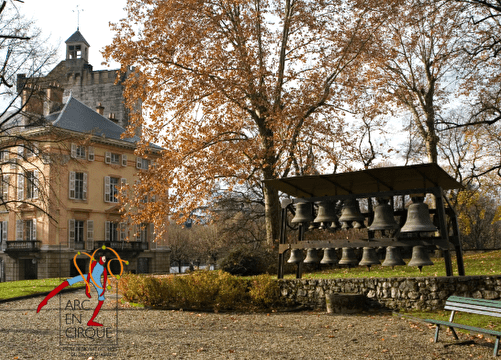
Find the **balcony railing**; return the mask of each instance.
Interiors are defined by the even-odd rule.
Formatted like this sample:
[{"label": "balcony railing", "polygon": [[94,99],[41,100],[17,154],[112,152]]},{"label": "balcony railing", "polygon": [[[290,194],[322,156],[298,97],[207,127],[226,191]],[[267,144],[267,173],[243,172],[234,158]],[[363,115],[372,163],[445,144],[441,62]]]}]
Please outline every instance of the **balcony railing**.
[{"label": "balcony railing", "polygon": [[5,251],[39,251],[42,242],[38,240],[30,240],[24,241],[18,240],[20,241],[6,241],[6,246]]},{"label": "balcony railing", "polygon": [[94,241],[94,248],[96,249],[100,248],[104,245],[118,251],[120,250],[127,251],[141,251],[148,250],[148,242],[130,241]]}]

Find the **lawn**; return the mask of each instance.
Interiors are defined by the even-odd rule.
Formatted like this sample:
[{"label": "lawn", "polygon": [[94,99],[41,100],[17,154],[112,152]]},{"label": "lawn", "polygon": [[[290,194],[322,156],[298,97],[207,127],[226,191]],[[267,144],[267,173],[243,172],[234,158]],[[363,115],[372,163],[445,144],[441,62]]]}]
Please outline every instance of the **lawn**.
[{"label": "lawn", "polygon": [[[51,291],[53,289],[66,279],[64,278],[53,278],[49,279],[45,279],[27,280],[7,282],[0,283],[0,299],[5,299],[22,296]],[[80,283],[74,285],[71,287],[80,287],[84,286]]]},{"label": "lawn", "polygon": [[[343,267],[337,267],[315,271],[312,267],[304,268],[302,277],[308,279],[352,278],[373,277],[389,278],[390,277],[416,277],[439,276],[446,276],[445,270],[445,266],[443,258],[432,258],[434,266],[424,266],[421,273],[417,267],[403,266],[398,266],[393,269],[390,267],[384,267],[380,265],[372,266],[369,272],[365,266],[359,266],[351,268]],[[482,253],[466,253],[463,257],[466,276],[480,275],[501,275],[501,250]],[[452,264],[454,275],[457,275],[457,266],[455,254],[452,257]],[[286,275],[283,278],[290,279],[295,278],[295,273]]]}]

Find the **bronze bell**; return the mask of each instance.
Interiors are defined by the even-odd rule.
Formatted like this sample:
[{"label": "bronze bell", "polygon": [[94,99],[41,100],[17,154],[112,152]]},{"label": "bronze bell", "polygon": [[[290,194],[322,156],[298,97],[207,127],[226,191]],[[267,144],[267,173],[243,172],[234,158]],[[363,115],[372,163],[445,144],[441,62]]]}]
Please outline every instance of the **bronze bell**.
[{"label": "bronze bell", "polygon": [[341,229],[346,230],[351,228],[352,226],[351,227],[351,222],[342,222]]},{"label": "bronze bell", "polygon": [[[358,226],[364,222],[365,216],[361,214],[359,208],[358,203],[356,199],[348,199],[345,200],[341,215],[339,218],[339,222],[343,223],[347,223],[356,222],[361,223]],[[356,223],[352,225],[355,227]]]},{"label": "bronze bell", "polygon": [[434,264],[430,258],[426,248],[425,246],[414,246],[412,252],[412,256],[410,262],[406,265],[411,266],[417,266],[421,273],[423,265],[424,266],[432,265]]},{"label": "bronze bell", "polygon": [[399,248],[394,246],[388,246],[386,249],[386,256],[384,261],[381,266],[392,266],[392,267],[401,265],[405,265],[404,261],[401,257]]},{"label": "bronze bell", "polygon": [[356,256],[353,248],[342,248],[342,256],[340,260],[339,261],[339,265],[346,265],[353,266],[357,265],[359,261],[358,260]]},{"label": "bronze bell", "polygon": [[321,260],[321,259],[318,253],[318,250],[313,248],[308,248],[307,251],[306,257],[303,262],[305,264],[315,264],[320,262]]},{"label": "bronze bell", "polygon": [[316,223],[322,223],[320,228],[326,228],[331,225],[331,223],[337,221],[337,217],[335,211],[335,203],[331,201],[320,201],[318,204],[318,212],[316,217],[313,221]]},{"label": "bronze bell", "polygon": [[360,266],[367,266],[369,271],[370,271],[370,267],[373,265],[379,265],[380,263],[379,259],[376,252],[374,248],[370,247],[364,247],[361,261],[359,263]]},{"label": "bronze bell", "polygon": [[291,254],[289,259],[287,262],[287,263],[292,264],[298,264],[302,262],[303,260],[303,256],[302,249],[291,249]]},{"label": "bronze bell", "polygon": [[413,197],[412,199],[413,203],[408,207],[407,215],[407,219],[405,225],[401,228],[400,233],[410,232],[433,232],[437,230],[435,226],[431,221],[429,212],[428,205],[423,202],[424,198],[422,197]]},{"label": "bronze bell", "polygon": [[360,229],[365,228],[365,224],[362,220],[362,222],[358,221],[354,221],[352,224],[353,228],[356,229]]},{"label": "bronze bell", "polygon": [[381,200],[374,210],[374,219],[372,224],[367,228],[372,231],[379,230],[395,230],[399,228],[398,224],[395,220],[393,214],[393,208],[389,205],[387,201]]},{"label": "bronze bell", "polygon": [[314,218],[312,210],[312,203],[310,202],[300,202],[302,203],[297,203],[295,207],[296,209],[296,213],[294,217],[291,221],[291,223],[307,223],[312,222]]},{"label": "bronze bell", "polygon": [[324,250],[324,254],[322,259],[320,262],[320,264],[329,265],[334,265],[338,263],[340,261],[339,260],[337,256],[336,249],[332,248],[325,248]]}]

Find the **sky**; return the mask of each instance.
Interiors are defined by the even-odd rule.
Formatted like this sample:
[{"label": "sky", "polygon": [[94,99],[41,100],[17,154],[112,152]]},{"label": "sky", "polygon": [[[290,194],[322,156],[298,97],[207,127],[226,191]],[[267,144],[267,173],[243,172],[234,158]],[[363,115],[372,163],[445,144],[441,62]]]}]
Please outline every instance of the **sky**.
[{"label": "sky", "polygon": [[[45,37],[50,37],[49,41],[53,46],[58,46],[60,60],[64,60],[65,56],[65,42],[77,29],[77,14],[79,13],[79,20],[80,31],[90,45],[89,62],[95,70],[104,69],[108,67],[100,64],[104,61],[100,53],[104,46],[108,45],[112,42],[113,34],[109,27],[109,22],[116,22],[126,15],[124,8],[127,0],[24,0],[24,3],[15,2],[20,13],[26,16],[26,18],[34,20],[37,27],[41,29]],[[111,64],[111,68],[118,68],[119,64]]]}]

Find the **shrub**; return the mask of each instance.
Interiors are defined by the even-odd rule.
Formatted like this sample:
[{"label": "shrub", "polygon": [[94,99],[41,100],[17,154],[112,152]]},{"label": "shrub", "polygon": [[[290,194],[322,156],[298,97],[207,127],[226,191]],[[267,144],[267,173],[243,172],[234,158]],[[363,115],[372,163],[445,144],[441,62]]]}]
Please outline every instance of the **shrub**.
[{"label": "shrub", "polygon": [[250,280],[237,277],[221,270],[219,271],[197,271],[189,275],[171,276],[160,278],[149,276],[128,274],[119,279],[119,289],[126,301],[137,302],[149,306],[164,306],[170,308],[176,308],[206,310],[246,310],[258,308],[267,308],[280,304],[280,293],[277,281],[266,275],[262,275]]},{"label": "shrub", "polygon": [[241,247],[231,251],[219,261],[219,268],[233,275],[244,276],[252,276],[271,272],[275,272],[273,267],[276,266],[277,261],[276,260],[277,256],[264,249],[250,249],[245,247]]},{"label": "shrub", "polygon": [[280,292],[280,288],[277,280],[268,275],[260,275],[252,279],[252,284],[249,291],[249,295],[252,303],[257,306],[261,308],[267,308],[279,304],[281,295]]}]

